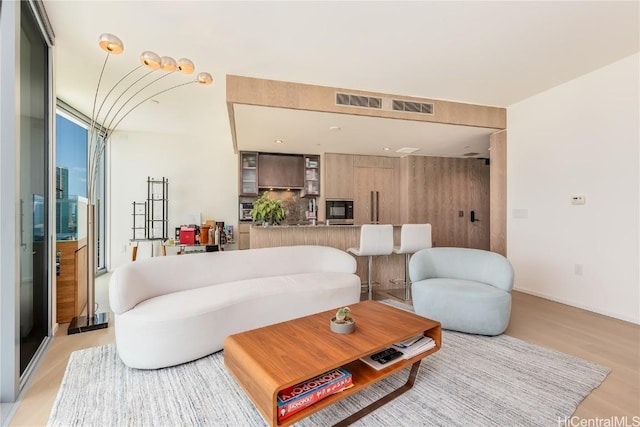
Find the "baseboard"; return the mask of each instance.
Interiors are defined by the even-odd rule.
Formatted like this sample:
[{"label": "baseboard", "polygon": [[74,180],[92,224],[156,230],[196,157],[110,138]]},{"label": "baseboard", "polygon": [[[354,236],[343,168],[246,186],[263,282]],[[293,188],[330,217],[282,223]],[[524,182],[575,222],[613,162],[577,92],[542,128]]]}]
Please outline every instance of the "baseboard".
[{"label": "baseboard", "polygon": [[543,293],[523,288],[516,287],[512,288],[517,291],[535,296],[563,304],[581,309],[613,318],[640,325],[640,320],[636,319],[626,316],[589,306],[577,303]]}]

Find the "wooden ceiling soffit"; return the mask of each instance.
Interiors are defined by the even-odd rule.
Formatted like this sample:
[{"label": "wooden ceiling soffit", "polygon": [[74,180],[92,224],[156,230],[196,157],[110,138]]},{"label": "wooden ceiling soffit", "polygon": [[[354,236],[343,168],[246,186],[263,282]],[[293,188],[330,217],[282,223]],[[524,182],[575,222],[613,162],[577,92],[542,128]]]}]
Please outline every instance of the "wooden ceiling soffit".
[{"label": "wooden ceiling soffit", "polygon": [[429,122],[468,126],[492,128],[499,130],[506,128],[506,109],[504,108],[439,100],[321,86],[232,75],[226,75],[226,97],[234,148],[237,148],[234,112],[233,104],[241,104],[322,112]]}]

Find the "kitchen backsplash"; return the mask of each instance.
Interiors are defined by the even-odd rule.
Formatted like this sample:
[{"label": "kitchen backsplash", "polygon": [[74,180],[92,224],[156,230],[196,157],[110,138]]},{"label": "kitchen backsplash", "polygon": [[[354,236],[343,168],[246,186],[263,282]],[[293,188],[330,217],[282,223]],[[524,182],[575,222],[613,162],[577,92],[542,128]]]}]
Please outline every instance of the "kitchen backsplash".
[{"label": "kitchen backsplash", "polygon": [[309,198],[301,198],[298,191],[284,191],[272,190],[270,191],[272,198],[283,200],[283,206],[287,212],[287,216],[283,224],[294,224],[307,223],[308,221],[305,214],[309,206]]}]

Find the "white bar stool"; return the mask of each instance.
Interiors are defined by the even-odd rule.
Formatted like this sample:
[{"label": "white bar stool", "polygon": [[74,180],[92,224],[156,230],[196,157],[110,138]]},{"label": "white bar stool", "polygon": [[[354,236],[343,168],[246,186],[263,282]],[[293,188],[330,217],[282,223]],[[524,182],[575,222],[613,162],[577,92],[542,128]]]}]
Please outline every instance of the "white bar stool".
[{"label": "white bar stool", "polygon": [[405,268],[404,283],[405,287],[404,292],[404,300],[411,300],[411,285],[408,274],[410,256],[419,250],[432,247],[431,224],[403,224],[401,228],[401,239],[400,246],[394,246],[393,253],[398,254],[405,254]]},{"label": "white bar stool", "polygon": [[389,224],[377,225],[371,224],[361,225],[360,234],[360,246],[357,248],[348,248],[347,251],[357,256],[368,256],[368,268],[367,279],[368,299],[372,300],[372,256],[387,255],[392,254],[393,248],[393,226]]}]

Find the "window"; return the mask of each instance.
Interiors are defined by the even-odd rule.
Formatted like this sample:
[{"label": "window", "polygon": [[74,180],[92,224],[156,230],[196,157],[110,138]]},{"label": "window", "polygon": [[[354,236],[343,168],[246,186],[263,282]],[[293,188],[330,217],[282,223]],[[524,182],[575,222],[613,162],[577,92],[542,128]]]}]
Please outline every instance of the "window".
[{"label": "window", "polygon": [[[88,146],[90,119],[63,102],[59,100],[56,118],[56,228],[57,240],[81,239],[87,237],[86,226],[87,186],[87,174],[89,157]],[[105,168],[105,157],[103,156],[99,165],[96,192],[97,197],[95,214],[97,259],[96,266],[98,272],[106,270],[106,226],[105,222],[106,212],[105,193],[106,195]]]}]

